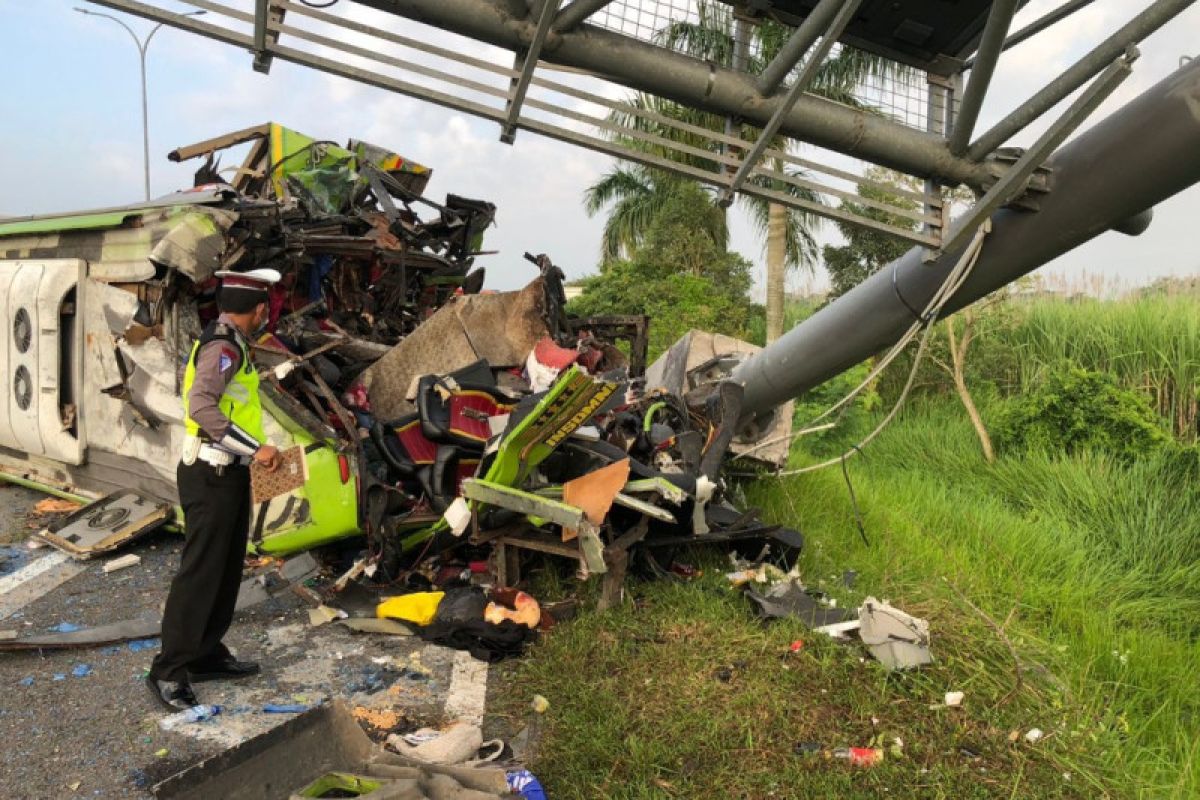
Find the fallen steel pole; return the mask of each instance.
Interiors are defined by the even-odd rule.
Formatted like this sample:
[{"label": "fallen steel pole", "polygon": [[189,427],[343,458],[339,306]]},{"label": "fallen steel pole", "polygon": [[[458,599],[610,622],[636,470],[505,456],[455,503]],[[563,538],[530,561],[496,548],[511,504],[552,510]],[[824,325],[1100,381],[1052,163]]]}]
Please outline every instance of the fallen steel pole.
[{"label": "fallen steel pole", "polygon": [[[1039,199],[1039,212],[1000,209],[990,217],[992,225],[972,274],[944,309],[946,314],[966,306],[1112,228],[1137,233],[1145,228],[1147,210],[1200,181],[1200,62],[1190,62],[1055,153],[1047,164],[1052,174],[1052,190]],[[923,263],[921,248],[914,249],[796,327],[736,369],[732,377],[745,386],[743,410],[749,414],[765,413],[895,343],[914,322],[913,310],[925,307],[966,247],[960,245],[931,263]]]}]

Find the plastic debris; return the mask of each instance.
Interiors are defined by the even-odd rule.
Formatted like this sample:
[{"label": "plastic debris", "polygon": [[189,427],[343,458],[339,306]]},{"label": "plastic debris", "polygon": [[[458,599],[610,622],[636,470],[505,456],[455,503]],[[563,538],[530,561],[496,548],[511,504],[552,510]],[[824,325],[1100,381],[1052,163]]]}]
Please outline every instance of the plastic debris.
[{"label": "plastic debris", "polygon": [[47,514],[68,512],[72,512],[78,509],[82,504],[73,500],[51,497],[37,502],[34,507],[34,511],[39,514]]},{"label": "plastic debris", "polygon": [[503,590],[499,590],[496,598],[502,602],[490,602],[485,609],[484,618],[489,623],[498,624],[507,619],[530,628],[536,628],[541,618],[541,611],[540,606],[536,599],[524,592],[510,592],[501,597]]},{"label": "plastic debris", "polygon": [[884,751],[880,748],[845,747],[833,749],[832,754],[834,758],[846,760],[853,766],[866,767],[875,766],[883,761]]},{"label": "plastic debris", "polygon": [[951,692],[946,692],[944,698],[944,702],[947,707],[956,707],[961,706],[965,695],[960,691],[953,691]]},{"label": "plastic debris", "polygon": [[26,676],[18,681],[19,685],[26,687],[32,686],[35,680],[33,676]]},{"label": "plastic debris", "polygon": [[326,624],[335,620],[345,619],[349,616],[347,612],[323,604],[308,610],[310,623],[315,627]]},{"label": "plastic debris", "polygon": [[444,592],[418,592],[387,598],[377,606],[376,613],[377,617],[395,619],[421,626],[429,625],[435,618],[439,604],[445,596]]},{"label": "plastic debris", "polygon": [[160,646],[160,640],[155,638],[130,641],[127,646],[129,652],[140,652],[146,650],[158,649]]},{"label": "plastic debris", "polygon": [[166,748],[162,748],[154,752],[155,757],[164,758],[169,754],[169,750]]},{"label": "plastic debris", "polygon": [[265,713],[290,714],[297,713],[302,713],[309,710],[310,706],[302,704],[266,704],[262,706],[262,711]]},{"label": "plastic debris", "polygon": [[1040,729],[1035,727],[1029,730],[1024,736],[1026,741],[1031,744],[1036,743],[1044,737],[1044,732]]},{"label": "plastic debris", "polygon": [[50,628],[51,631],[61,633],[70,633],[78,631],[82,629],[82,626],[72,623],[63,621],[59,623],[59,624]]},{"label": "plastic debris", "polygon": [[[390,735],[387,740],[388,745],[404,756],[435,764],[458,764],[474,757],[483,743],[482,733],[478,726],[460,720],[439,731],[428,729],[421,729],[416,732],[423,739],[415,746],[405,737],[394,734]],[[424,739],[430,733],[437,734],[432,738]]]},{"label": "plastic debris", "polygon": [[929,627],[927,621],[914,617],[887,603],[882,602],[873,597],[867,597],[859,611],[860,628],[859,635],[873,656],[888,669],[894,670],[911,668],[931,663],[933,659],[929,649]]},{"label": "plastic debris", "polygon": [[66,673],[54,673],[52,677],[52,681],[66,681]]},{"label": "plastic debris", "polygon": [[514,772],[509,772],[506,777],[510,790],[526,800],[546,800],[546,793],[537,778],[526,769]]},{"label": "plastic debris", "polygon": [[84,663],[82,663],[75,666],[72,671],[72,675],[75,677],[85,677],[92,674],[93,670],[91,666]]},{"label": "plastic debris", "polygon": [[170,715],[159,721],[159,728],[165,731],[171,731],[185,725],[207,721],[221,713],[222,708],[218,705],[201,704]]}]

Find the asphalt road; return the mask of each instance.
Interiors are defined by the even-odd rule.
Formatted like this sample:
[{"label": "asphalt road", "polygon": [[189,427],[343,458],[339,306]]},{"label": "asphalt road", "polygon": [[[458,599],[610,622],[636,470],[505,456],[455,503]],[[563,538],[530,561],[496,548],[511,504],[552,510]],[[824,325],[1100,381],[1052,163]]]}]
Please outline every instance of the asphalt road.
[{"label": "asphalt road", "polygon": [[[376,738],[446,719],[448,695],[453,716],[481,714],[488,672],[463,654],[407,637],[355,634],[338,624],[312,626],[305,602],[286,592],[238,614],[226,642],[238,656],[261,662],[264,674],[240,683],[198,685],[201,702],[220,704],[224,712],[212,720],[163,731],[158,724],[167,714],[152,700],[142,679],[157,647],[136,650],[127,645],[71,650],[0,653],[0,740],[5,744],[0,766],[5,796],[35,799],[86,797],[149,798],[152,784],[222,750],[283,722],[287,715],[263,712],[266,703],[310,705],[340,696],[359,712]],[[0,593],[0,629],[16,630],[21,635],[47,631],[63,623],[86,627],[136,618],[157,618],[183,541],[177,534],[159,533],[127,550],[141,555],[141,565],[104,575],[101,560],[79,564],[47,548],[29,551],[23,541],[30,531],[27,515],[41,495],[0,483],[0,540],[16,543],[0,550],[0,583],[44,565],[54,565],[16,589]]]}]

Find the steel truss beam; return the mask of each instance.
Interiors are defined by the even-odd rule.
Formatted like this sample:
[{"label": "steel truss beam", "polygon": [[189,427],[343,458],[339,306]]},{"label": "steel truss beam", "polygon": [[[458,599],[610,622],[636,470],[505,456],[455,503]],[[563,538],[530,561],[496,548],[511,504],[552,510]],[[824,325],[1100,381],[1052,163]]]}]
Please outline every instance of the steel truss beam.
[{"label": "steel truss beam", "polygon": [[[1006,38],[1003,44],[1002,51],[1006,51],[1043,31],[1092,3],[1095,0],[1069,0],[1061,6],[1049,12]],[[973,69],[977,56],[965,60],[960,71]]]},{"label": "steel truss beam", "polygon": [[764,96],[770,96],[781,86],[788,74],[801,60],[820,36],[829,31],[842,0],[821,0],[791,35],[779,52],[763,70],[758,79],[757,90]]},{"label": "steel truss beam", "polygon": [[1137,48],[1130,45],[1125,54],[1114,61],[1038,139],[963,217],[952,234],[943,242],[942,251],[950,251],[961,245],[974,234],[977,227],[1000,207],[1010,202],[1024,190],[1025,183],[1032,174],[1065,139],[1131,74],[1133,62],[1140,56]]},{"label": "steel truss beam", "polygon": [[975,63],[961,101],[961,105],[949,141],[950,152],[959,156],[966,152],[974,128],[997,63],[1003,48],[1004,39],[1018,6],[1018,0],[996,0],[991,7],[986,25],[982,35]]},{"label": "steel truss beam", "polygon": [[[666,117],[654,112],[534,75],[528,85],[629,116],[651,121],[706,147],[699,147],[614,122],[605,114],[593,117],[562,105],[528,96],[522,105],[617,135],[598,136],[550,122],[518,116],[515,127],[620,158],[679,173],[723,189],[728,183],[728,170],[742,163],[721,149],[749,152],[754,142]],[[513,93],[500,87],[465,77],[460,69],[452,73],[390,55],[388,45],[399,45],[495,75],[511,83],[521,72],[406,36],[283,0],[273,0],[273,5],[294,20],[307,18],[374,39],[360,46],[290,24],[271,24],[269,35],[286,34],[289,41],[300,41],[440,81],[506,103]],[[352,65],[349,58],[330,59],[277,43],[269,48],[275,57],[501,123],[508,119],[508,110]],[[790,194],[749,183],[741,191],[825,217],[870,228],[928,247],[936,247],[940,240],[926,231],[888,224]],[[940,220],[940,209],[925,213],[862,197],[856,192],[822,184],[809,178],[760,168],[755,171],[775,182],[877,209],[922,225]],[[162,10],[135,0],[99,0],[105,4],[171,24],[231,45],[250,49],[253,36]],[[861,186],[870,186],[920,202],[922,195],[877,184],[861,176],[801,158],[782,150],[767,148],[763,156]],[[210,20],[219,15],[249,26],[254,15],[207,0],[188,0],[191,5],[210,11]],[[715,169],[708,170],[682,162],[690,159],[714,163]],[[630,139],[653,145],[654,152],[626,144]]]},{"label": "steel truss beam", "polygon": [[812,81],[822,63],[856,12],[863,0],[823,0],[818,10],[827,5],[841,5],[822,38],[821,42],[808,57],[780,106],[762,130],[751,151],[746,155],[738,169],[719,199],[721,206],[728,207],[732,202],[734,193],[741,189],[746,179],[754,169],[772,140],[778,132],[783,120]]},{"label": "steel truss beam", "polygon": [[558,10],[561,0],[541,0],[541,7],[533,39],[525,53],[519,76],[512,82],[511,95],[507,102],[507,115],[501,126],[500,141],[512,145],[516,134],[516,126],[527,91],[552,23]]},{"label": "steel truss beam", "polygon": [[610,4],[614,0],[575,0],[562,9],[555,18],[552,26],[555,31],[561,32],[571,30],[597,11]]},{"label": "steel truss beam", "polygon": [[1193,4],[1196,0],[1157,0],[1070,67],[1058,77],[972,143],[967,152],[969,158],[975,160],[982,159],[1103,70],[1124,52],[1128,46],[1138,43]]},{"label": "steel truss beam", "polygon": [[[643,41],[583,23],[574,30],[550,33],[543,51],[542,61],[572,67],[638,91],[643,91],[724,117],[733,116],[761,129],[775,115],[783,97],[761,97],[755,77]],[[881,115],[806,94],[797,101],[780,126],[780,134],[919,177],[934,176],[947,185],[967,184],[981,188],[991,184],[992,174],[986,165],[950,155],[944,139],[897,123]],[[535,26],[527,19],[507,13],[498,0],[356,0],[361,4],[514,51],[525,47],[532,40]]]}]

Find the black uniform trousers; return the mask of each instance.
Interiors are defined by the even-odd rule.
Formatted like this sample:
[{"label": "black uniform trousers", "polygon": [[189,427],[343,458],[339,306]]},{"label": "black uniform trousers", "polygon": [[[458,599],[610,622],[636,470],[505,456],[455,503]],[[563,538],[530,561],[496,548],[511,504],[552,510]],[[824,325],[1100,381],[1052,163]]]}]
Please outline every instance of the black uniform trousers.
[{"label": "black uniform trousers", "polygon": [[186,537],[179,568],[170,587],[162,624],[162,648],[149,670],[152,678],[168,681],[187,681],[188,671],[201,672],[232,655],[221,642],[232,621],[240,585],[247,545],[250,508],[250,479],[248,466],[228,465],[219,475],[217,468],[198,459],[193,465],[179,464],[177,471],[177,484],[185,519]]}]

